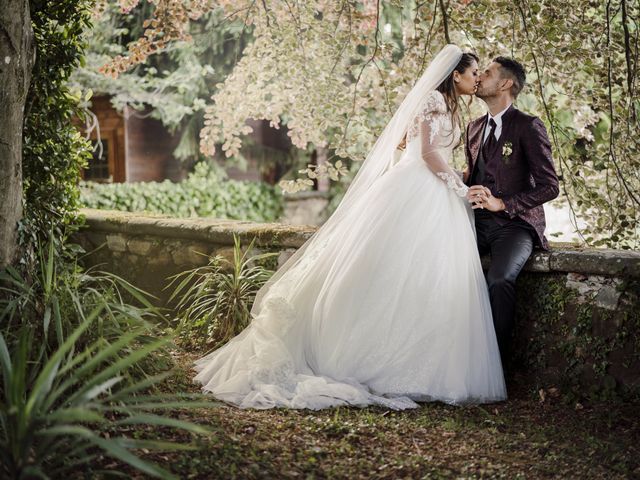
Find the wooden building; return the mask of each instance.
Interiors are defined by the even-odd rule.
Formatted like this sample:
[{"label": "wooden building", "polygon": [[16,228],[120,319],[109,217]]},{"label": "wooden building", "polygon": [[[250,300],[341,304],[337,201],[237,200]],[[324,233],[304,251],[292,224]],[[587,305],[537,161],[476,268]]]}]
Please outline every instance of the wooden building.
[{"label": "wooden building", "polygon": [[[95,147],[93,157],[83,175],[86,180],[105,182],[126,182],[174,180],[181,180],[183,173],[178,160],[173,157],[172,153],[179,139],[178,135],[171,135],[159,120],[151,118],[147,112],[140,112],[126,106],[122,115],[111,104],[107,96],[92,98],[92,110],[97,118],[98,126],[91,131],[90,138]],[[101,146],[97,144],[100,139]]]},{"label": "wooden building", "polygon": [[[142,113],[127,106],[121,114],[112,106],[108,96],[97,96],[92,99],[92,111],[96,117],[98,126],[91,131],[90,138],[95,147],[93,157],[83,175],[83,179],[100,182],[138,182],[170,180],[179,182],[186,174],[180,161],[173,156],[173,152],[178,144],[180,137],[180,133],[171,134],[159,120],[151,118],[148,111]],[[247,160],[247,170],[231,167],[226,170],[230,178],[242,180],[262,180],[275,184],[285,172],[283,166],[290,150],[291,144],[285,129],[275,129],[269,126],[268,122],[251,120],[246,122],[254,128],[249,146],[242,153]],[[278,162],[278,157],[284,161]]]}]

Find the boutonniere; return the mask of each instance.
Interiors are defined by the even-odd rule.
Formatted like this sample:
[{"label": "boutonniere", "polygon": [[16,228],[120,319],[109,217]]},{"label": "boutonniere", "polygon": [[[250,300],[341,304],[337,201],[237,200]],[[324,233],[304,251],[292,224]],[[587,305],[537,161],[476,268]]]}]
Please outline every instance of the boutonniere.
[{"label": "boutonniere", "polygon": [[503,146],[502,151],[503,163],[508,164],[510,160],[510,156],[512,153],[512,144],[510,141],[506,141]]}]

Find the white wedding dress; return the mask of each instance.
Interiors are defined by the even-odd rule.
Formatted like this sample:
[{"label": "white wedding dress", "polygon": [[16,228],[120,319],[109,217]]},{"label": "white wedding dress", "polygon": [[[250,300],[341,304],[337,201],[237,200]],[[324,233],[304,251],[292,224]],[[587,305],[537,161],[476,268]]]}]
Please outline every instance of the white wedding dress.
[{"label": "white wedding dress", "polygon": [[260,408],[280,407],[317,409],[342,405],[381,405],[392,409],[416,408],[416,401],[442,401],[450,404],[483,403],[505,400],[506,391],[485,279],[481,266],[464,186],[447,164],[460,137],[459,128],[453,126],[442,95],[435,90],[428,95],[421,110],[408,129],[406,149],[398,162],[378,178],[341,221],[351,226],[343,236],[330,235],[323,242],[311,246],[296,264],[271,286],[262,301],[262,308],[247,329],[226,345],[196,362],[197,381],[217,398],[241,407]]}]

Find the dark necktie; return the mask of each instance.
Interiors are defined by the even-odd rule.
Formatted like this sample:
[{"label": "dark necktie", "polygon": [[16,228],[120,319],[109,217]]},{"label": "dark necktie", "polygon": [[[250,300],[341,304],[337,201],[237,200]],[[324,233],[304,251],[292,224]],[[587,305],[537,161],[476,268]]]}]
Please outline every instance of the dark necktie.
[{"label": "dark necktie", "polygon": [[489,121],[490,131],[489,135],[482,145],[481,147],[481,151],[478,156],[476,163],[474,167],[471,179],[471,184],[483,184],[485,180],[485,174],[486,162],[492,149],[496,142],[495,135],[496,124],[494,120],[490,118]]},{"label": "dark necktie", "polygon": [[497,142],[495,135],[496,128],[497,126],[494,120],[491,117],[489,120],[490,131],[488,137],[484,143],[483,148],[483,152],[486,162],[489,158]]}]

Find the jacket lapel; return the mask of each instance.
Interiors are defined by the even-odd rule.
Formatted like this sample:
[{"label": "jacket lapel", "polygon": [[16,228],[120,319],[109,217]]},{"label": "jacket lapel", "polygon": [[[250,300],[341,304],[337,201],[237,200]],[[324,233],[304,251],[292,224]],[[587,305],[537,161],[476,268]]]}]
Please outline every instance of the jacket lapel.
[{"label": "jacket lapel", "polygon": [[471,123],[469,127],[469,150],[471,155],[470,162],[470,171],[472,172],[478,158],[482,144],[484,130],[487,120],[487,115],[484,116]]}]

